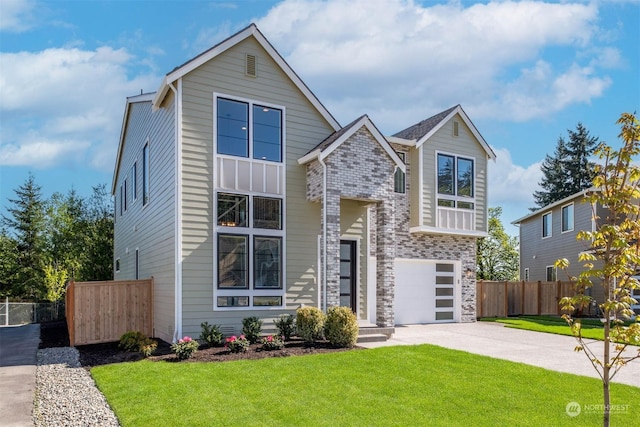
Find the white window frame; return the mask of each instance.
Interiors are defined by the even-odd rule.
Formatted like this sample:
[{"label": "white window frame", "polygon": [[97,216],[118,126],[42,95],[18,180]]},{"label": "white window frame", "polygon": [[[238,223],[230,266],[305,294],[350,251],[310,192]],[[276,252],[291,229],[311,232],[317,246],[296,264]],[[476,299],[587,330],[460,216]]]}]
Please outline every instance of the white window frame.
[{"label": "white window frame", "polygon": [[525,268],[524,271],[524,281],[527,282],[529,281],[530,276],[530,272],[529,268]]},{"label": "white window frame", "polygon": [[[546,239],[552,237],[553,233],[553,216],[551,211],[547,212],[541,216],[541,231],[542,239]],[[545,217],[549,216],[549,234],[545,236]]]},{"label": "white window frame", "polygon": [[[232,192],[225,189],[217,189],[215,193],[214,212],[214,224],[213,285],[213,311],[261,310],[281,310],[286,307],[286,225],[285,198],[271,194],[248,192]],[[248,287],[243,289],[218,288],[218,238],[220,234],[247,236],[247,254],[248,262],[247,279]],[[255,237],[276,237],[281,239],[281,273],[281,288],[275,289],[255,288],[254,278],[255,258]],[[218,193],[248,196],[247,201],[247,227],[218,225]],[[254,197],[261,197],[281,199],[281,229],[272,229],[254,228]],[[232,307],[218,306],[218,297],[248,297],[249,301],[248,306],[240,306]],[[254,297],[269,297],[269,296],[281,298],[282,305],[276,306],[254,306]]]},{"label": "white window frame", "polygon": [[[142,200],[143,206],[147,206],[149,204],[150,198],[150,143],[148,138],[143,146],[142,153],[143,177]],[[146,151],[146,157],[145,154],[145,149]]]},{"label": "white window frame", "polygon": [[137,161],[135,161],[132,166],[131,170],[132,184],[132,202],[135,202],[137,199]]},{"label": "white window frame", "polygon": [[128,207],[127,200],[127,178],[125,178],[123,183],[124,193],[123,197],[124,205],[124,212],[127,212]]},{"label": "white window frame", "polygon": [[[471,211],[475,212],[477,205],[476,200],[477,190],[476,186],[477,178],[477,159],[473,156],[469,156],[451,153],[452,152],[436,151],[435,156],[435,185],[436,207],[438,208],[453,209],[467,212]],[[438,192],[438,180],[439,176],[438,165],[438,155],[453,157],[455,166],[454,175],[454,187],[455,195],[442,194]],[[458,195],[458,188],[457,184],[458,180],[457,176],[458,172],[457,165],[458,159],[462,159],[472,161],[473,173],[473,183],[472,187],[473,195],[472,197]],[[438,206],[438,199],[451,200],[455,202],[455,207]],[[473,204],[473,209],[458,208],[458,202],[465,202]]]},{"label": "white window frame", "polygon": [[[560,211],[561,221],[561,233],[565,233],[573,231],[575,227],[575,207],[573,202],[572,202],[562,206]],[[571,207],[571,228],[566,228],[565,230],[565,221],[564,212],[565,208],[568,208]]]},{"label": "white window frame", "polygon": [[119,257],[117,258],[116,258],[114,267],[115,273],[119,273],[121,270],[121,261]]},{"label": "white window frame", "polygon": [[[554,265],[550,265],[545,267],[545,281],[548,282],[553,282],[557,281],[557,271],[555,266]],[[553,277],[553,279],[551,280],[549,280],[549,269],[551,269]]]},{"label": "white window frame", "polygon": [[[406,172],[403,172],[400,168],[396,168],[394,175],[394,194],[406,194],[406,186],[407,176]],[[402,176],[403,184],[402,191],[396,191],[396,181],[398,178],[398,176]],[[406,166],[407,153],[403,151],[397,151],[396,153]]]}]

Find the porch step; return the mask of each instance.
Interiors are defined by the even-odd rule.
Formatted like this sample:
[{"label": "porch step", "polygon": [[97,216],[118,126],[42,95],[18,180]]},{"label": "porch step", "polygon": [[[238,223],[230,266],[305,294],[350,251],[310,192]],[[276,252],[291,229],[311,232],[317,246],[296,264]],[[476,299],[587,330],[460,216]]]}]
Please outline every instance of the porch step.
[{"label": "porch step", "polygon": [[382,342],[384,342],[388,340],[387,336],[383,334],[366,334],[364,335],[359,335],[357,341],[357,343]]},{"label": "porch step", "polygon": [[358,343],[369,342],[380,342],[388,340],[392,336],[396,329],[392,327],[380,327],[373,325],[371,326],[362,326],[359,328]]}]

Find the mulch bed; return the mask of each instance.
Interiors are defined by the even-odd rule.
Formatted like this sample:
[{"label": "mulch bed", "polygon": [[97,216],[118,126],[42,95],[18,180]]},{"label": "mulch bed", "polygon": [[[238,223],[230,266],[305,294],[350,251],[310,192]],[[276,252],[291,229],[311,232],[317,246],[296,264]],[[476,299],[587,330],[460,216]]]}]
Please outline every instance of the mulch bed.
[{"label": "mulch bed", "polygon": [[[190,359],[179,363],[200,362],[219,362],[250,359],[260,359],[274,357],[281,357],[298,356],[311,354],[330,353],[355,350],[359,348],[349,349],[332,347],[328,342],[317,342],[310,346],[298,339],[293,339],[286,343],[286,347],[282,350],[262,351],[259,344],[252,344],[246,353],[232,353],[223,347],[201,348]],[[80,356],[80,363],[86,368],[107,364],[143,360],[141,353],[128,352],[120,350],[117,342],[77,346]],[[69,339],[66,321],[41,323],[41,342],[39,348],[62,347],[69,346]],[[158,342],[158,347],[152,356],[147,360],[156,361],[178,362],[177,357],[171,352],[170,344],[156,338]]]}]

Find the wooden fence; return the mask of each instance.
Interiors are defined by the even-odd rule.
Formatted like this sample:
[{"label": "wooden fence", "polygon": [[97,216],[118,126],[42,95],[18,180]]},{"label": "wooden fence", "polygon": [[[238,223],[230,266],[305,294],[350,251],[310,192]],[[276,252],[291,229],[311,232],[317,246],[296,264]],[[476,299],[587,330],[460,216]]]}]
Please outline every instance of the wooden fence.
[{"label": "wooden fence", "polygon": [[139,331],[148,336],[153,336],[153,278],[143,280],[119,281],[73,282],[68,285],[66,295],[66,315],[70,341],[71,346],[118,341],[123,333],[130,331]]},{"label": "wooden fence", "polygon": [[477,317],[502,317],[518,315],[561,315],[561,310],[558,303],[562,297],[574,295],[574,282],[523,282],[502,282],[476,281],[476,287]]}]

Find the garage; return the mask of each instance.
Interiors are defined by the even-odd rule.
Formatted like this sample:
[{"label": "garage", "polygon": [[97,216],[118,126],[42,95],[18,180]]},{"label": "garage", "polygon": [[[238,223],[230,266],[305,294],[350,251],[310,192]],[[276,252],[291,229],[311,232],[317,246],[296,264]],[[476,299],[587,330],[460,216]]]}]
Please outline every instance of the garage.
[{"label": "garage", "polygon": [[460,265],[459,261],[396,259],[395,264],[395,324],[399,325],[404,324],[455,322],[459,321],[460,294],[459,277]]}]

